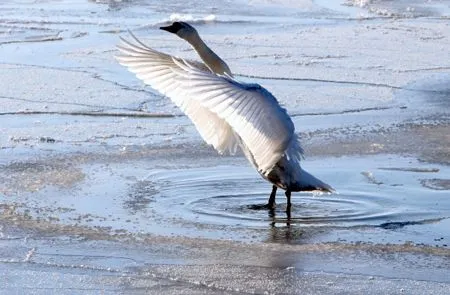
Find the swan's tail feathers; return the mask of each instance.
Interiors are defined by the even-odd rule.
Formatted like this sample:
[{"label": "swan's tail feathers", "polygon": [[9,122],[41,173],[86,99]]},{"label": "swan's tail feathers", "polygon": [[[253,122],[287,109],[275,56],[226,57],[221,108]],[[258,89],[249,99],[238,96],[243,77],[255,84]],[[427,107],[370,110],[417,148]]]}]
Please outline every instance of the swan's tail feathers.
[{"label": "swan's tail feathers", "polygon": [[297,181],[296,186],[291,190],[294,191],[316,191],[329,192],[331,193],[336,191],[329,185],[320,180],[309,173],[302,169],[301,172],[301,176],[299,181]]}]

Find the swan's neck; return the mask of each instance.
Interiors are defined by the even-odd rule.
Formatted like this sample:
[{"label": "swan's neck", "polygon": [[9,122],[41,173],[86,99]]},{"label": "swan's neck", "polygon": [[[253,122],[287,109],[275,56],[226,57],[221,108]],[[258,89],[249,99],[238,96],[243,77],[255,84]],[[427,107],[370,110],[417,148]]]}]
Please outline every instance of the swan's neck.
[{"label": "swan's neck", "polygon": [[227,74],[230,76],[232,76],[231,72],[227,64],[216,54],[208,47],[198,35],[199,34],[194,34],[187,40],[193,47],[199,55],[205,64],[209,67],[211,71],[217,74]]}]

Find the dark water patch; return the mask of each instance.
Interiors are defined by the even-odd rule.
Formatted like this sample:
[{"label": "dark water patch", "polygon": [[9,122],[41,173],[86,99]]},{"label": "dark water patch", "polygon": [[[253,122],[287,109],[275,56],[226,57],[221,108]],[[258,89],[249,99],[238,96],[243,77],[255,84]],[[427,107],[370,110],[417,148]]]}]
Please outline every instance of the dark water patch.
[{"label": "dark water patch", "polygon": [[12,40],[1,42],[0,41],[0,45],[18,43],[25,43],[40,42],[59,41],[63,40],[63,37],[58,35],[47,35],[45,36],[31,36],[26,38],[22,40]]},{"label": "dark water patch", "polygon": [[368,171],[364,171],[360,173],[366,178],[369,183],[379,185],[383,184],[383,182],[377,180],[373,174],[372,172]]},{"label": "dark water patch", "polygon": [[438,222],[446,218],[440,218],[438,219],[425,220],[417,221],[412,221],[388,222],[380,224],[379,227],[385,229],[393,230],[402,228],[406,226],[418,225],[422,225],[435,222]]},{"label": "dark water patch", "polygon": [[62,111],[26,111],[8,112],[4,112],[0,113],[0,116],[5,115],[49,115],[80,116],[84,116],[91,117],[89,116],[98,117],[122,117],[145,118],[171,118],[176,116],[176,115],[165,113],[154,113],[140,112],[137,110],[132,109],[124,110],[130,112],[111,112],[105,111],[107,112],[101,111],[74,111],[70,112]]},{"label": "dark water patch", "polygon": [[423,179],[420,181],[423,186],[430,189],[437,190],[450,190],[450,179],[440,179],[434,178],[432,179]]},{"label": "dark water patch", "polygon": [[394,171],[412,172],[423,173],[438,173],[440,170],[437,168],[424,168],[406,167],[381,167],[377,169],[383,170]]}]

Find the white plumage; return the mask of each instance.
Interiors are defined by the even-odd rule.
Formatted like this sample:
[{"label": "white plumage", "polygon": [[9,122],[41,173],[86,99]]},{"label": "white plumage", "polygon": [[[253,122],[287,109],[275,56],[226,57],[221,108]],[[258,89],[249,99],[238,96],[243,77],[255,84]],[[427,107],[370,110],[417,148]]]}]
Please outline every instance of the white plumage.
[{"label": "white plumage", "polygon": [[285,189],[288,200],[288,208],[290,208],[290,191],[315,190],[332,191],[331,187],[301,169],[300,164],[302,153],[292,120],[271,93],[259,85],[238,82],[233,78],[227,65],[204,44],[193,27],[185,23],[177,22],[170,27],[162,28],[178,35],[189,42],[197,51],[205,63],[187,60],[159,52],[145,45],[132,35],[133,41],[121,38],[122,42],[118,47],[121,53],[117,58],[120,63],[125,66],[139,78],[156,90],[170,98],[193,122],[203,139],[220,153],[233,153],[239,145],[249,160],[263,177],[275,184],[268,205],[271,209],[274,205],[276,186]]}]

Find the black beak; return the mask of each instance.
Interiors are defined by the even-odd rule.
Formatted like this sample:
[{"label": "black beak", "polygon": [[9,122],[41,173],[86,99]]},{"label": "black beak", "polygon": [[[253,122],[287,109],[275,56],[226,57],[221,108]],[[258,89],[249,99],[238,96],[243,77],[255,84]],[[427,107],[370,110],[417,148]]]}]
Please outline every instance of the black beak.
[{"label": "black beak", "polygon": [[176,34],[177,32],[180,28],[181,27],[174,25],[176,24],[172,24],[172,25],[164,27],[160,27],[161,30],[164,30],[169,32],[172,33]]}]

